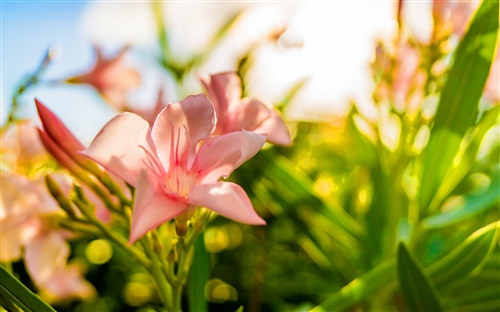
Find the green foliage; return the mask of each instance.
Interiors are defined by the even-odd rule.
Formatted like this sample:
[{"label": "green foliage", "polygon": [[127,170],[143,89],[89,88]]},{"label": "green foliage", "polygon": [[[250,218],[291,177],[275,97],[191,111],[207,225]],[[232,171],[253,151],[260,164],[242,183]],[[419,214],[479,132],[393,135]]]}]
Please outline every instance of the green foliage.
[{"label": "green foliage", "polygon": [[15,306],[26,312],[54,312],[55,310],[42,300],[11,274],[2,266],[0,266],[0,298],[2,298],[1,304],[6,308],[10,306],[11,309],[15,311]]},{"label": "green foliage", "polygon": [[189,310],[203,312],[208,311],[208,304],[205,298],[205,285],[209,277],[209,255],[206,250],[204,245],[203,234],[201,234],[195,243],[194,256],[195,259],[190,270],[190,274],[188,282],[188,292],[187,294],[189,302]]},{"label": "green foliage", "polygon": [[496,48],[498,36],[498,23],[499,7],[497,1],[484,1],[476,13],[468,31],[463,38],[458,46],[454,56],[454,62],[442,91],[431,134],[425,153],[424,166],[420,191],[420,203],[424,212],[431,199],[448,170],[454,170],[452,165],[465,133],[475,124],[478,111],[478,103],[484,89]]},{"label": "green foliage", "polygon": [[442,311],[440,300],[434,285],[420,265],[410,253],[404,243],[400,243],[398,250],[398,266],[399,286],[403,294],[408,307],[412,311]]},{"label": "green foliage", "polygon": [[[498,42],[499,1],[483,1],[452,57],[453,62],[442,77],[437,77],[431,70],[451,55],[438,51],[443,42],[440,37],[427,45],[419,44],[421,55],[430,56],[420,64],[427,77],[425,85],[412,86],[423,96],[416,111],[399,107],[394,98],[374,99],[378,117],[369,119],[355,108],[340,122],[296,122],[293,147],[268,146],[229,177],[248,193],[255,208],[268,224],[264,227],[249,227],[212,215],[204,236],[198,237],[193,252],[185,257],[194,259],[188,280],[186,300],[179,300],[178,306],[190,311],[382,311],[404,310],[419,311],[498,311],[500,307],[500,250],[498,242],[500,222],[500,173],[498,163],[498,142],[488,147],[488,133],[499,124],[500,106],[482,105],[481,98]],[[132,275],[145,275],[146,270],[138,271],[138,263],[149,269],[152,276],[162,274],[155,266],[175,256],[175,248],[154,242],[134,249],[126,244],[125,235],[105,226],[107,236],[117,248],[111,260],[118,273],[106,273],[93,266],[89,275],[97,275],[105,285],[96,301],[74,306],[76,311],[97,310],[101,301],[112,297],[115,303],[121,301],[125,291],[112,283],[132,284]],[[239,19],[241,11],[229,17],[205,50],[181,64],[172,56],[159,2],[154,2],[161,54],[159,62],[181,87],[186,77],[201,66]],[[0,266],[0,292],[3,305],[14,304],[26,311],[53,311]],[[149,307],[139,299],[129,305],[108,304],[107,309],[147,311],[160,302],[160,293],[147,287],[151,280],[139,282],[148,292]],[[286,115],[288,104],[308,81],[303,79],[283,95],[280,111]],[[382,123],[391,118],[396,120],[394,131],[400,135],[392,145],[386,142]],[[238,70],[243,81],[251,68],[254,46],[241,59]],[[385,79],[393,83],[393,69],[376,74],[377,84],[382,85]],[[424,113],[423,104],[439,98],[436,114]],[[158,236],[165,235],[168,224],[159,228]],[[178,266],[170,265],[171,271],[179,270]],[[74,258],[84,257],[76,252]]]}]

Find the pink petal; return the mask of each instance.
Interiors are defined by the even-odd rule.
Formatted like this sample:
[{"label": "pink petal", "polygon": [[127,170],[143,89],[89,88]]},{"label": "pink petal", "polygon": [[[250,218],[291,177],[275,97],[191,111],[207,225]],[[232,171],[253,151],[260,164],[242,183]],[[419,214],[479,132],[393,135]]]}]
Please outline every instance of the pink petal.
[{"label": "pink petal", "polygon": [[287,127],[285,123],[279,114],[275,110],[271,110],[271,116],[265,120],[257,127],[253,131],[260,133],[267,133],[267,141],[279,145],[288,146],[292,144],[290,134]]},{"label": "pink petal", "polygon": [[149,231],[170,220],[181,214],[184,210],[188,208],[188,203],[181,201],[176,201],[166,196],[167,195],[159,190],[159,186],[154,184],[161,183],[161,181],[151,181],[154,177],[147,178],[147,173],[143,172],[140,175],[136,190],[129,243],[132,244]]},{"label": "pink petal", "polygon": [[93,296],[95,292],[95,290],[91,284],[83,278],[80,268],[75,264],[69,264],[58,274],[54,276],[43,285],[43,289],[49,294],[59,300],[64,300],[76,297],[82,299],[87,299]]},{"label": "pink petal", "polygon": [[212,86],[213,90],[217,97],[217,100],[219,104],[219,110],[223,111],[235,109],[239,104],[241,97],[241,81],[238,75],[233,71],[225,72],[214,75],[211,76]]},{"label": "pink petal", "polygon": [[45,131],[38,129],[39,136],[43,144],[46,149],[56,160],[59,164],[73,173],[78,172],[83,170],[55,143]]},{"label": "pink petal", "polygon": [[197,95],[188,97],[179,103],[169,104],[158,116],[154,124],[151,135],[156,147],[159,158],[167,172],[171,163],[178,164],[182,162],[190,166],[194,158],[198,142],[209,137],[214,129],[215,119],[215,115],[213,107],[204,94]]},{"label": "pink petal", "polygon": [[40,119],[45,130],[52,139],[61,144],[63,149],[68,151],[73,152],[79,151],[84,149],[83,145],[69,130],[55,114],[51,111],[43,104],[39,100],[35,99],[35,103],[37,108]]},{"label": "pink petal", "polygon": [[243,129],[253,131],[263,122],[268,119],[271,115],[271,109],[267,106],[258,100],[254,99],[244,99],[235,109],[231,117],[227,128],[227,132],[238,131]]},{"label": "pink petal", "polygon": [[102,174],[102,169],[97,165],[85,157],[77,153],[85,148],[84,146],[71,132],[58,117],[39,101],[36,98],[35,101],[40,120],[47,135],[54,143],[54,144],[76,163],[80,166],[97,175]]},{"label": "pink petal", "polygon": [[245,191],[237,184],[225,182],[219,182],[217,183],[207,184],[196,186],[192,189],[188,197],[191,203],[198,206],[206,207],[228,218],[242,223],[256,225],[265,225],[266,223],[255,211]]},{"label": "pink petal", "polygon": [[67,243],[60,235],[55,232],[49,232],[37,236],[30,241],[25,247],[25,263],[28,271],[32,279],[39,285],[43,284],[51,278],[55,274],[64,268],[67,259],[69,255],[69,247]]},{"label": "pink petal", "polygon": [[7,222],[2,220],[0,223],[1,232],[0,239],[0,262],[11,262],[19,260],[21,256],[21,251],[23,242],[22,235],[20,228],[22,225],[18,224],[14,224],[11,222]]},{"label": "pink petal", "polygon": [[213,137],[205,141],[200,148],[197,155],[191,171],[199,172],[198,180],[201,184],[214,182],[218,181],[221,177],[226,177],[244,162],[252,157],[258,152],[265,142],[266,137],[259,134],[242,130],[244,131],[237,131],[217,137]]},{"label": "pink petal", "polygon": [[284,145],[291,145],[291,140],[290,135],[286,125],[277,111],[273,108],[267,106],[258,100],[254,99],[243,99],[231,118],[231,123],[227,130],[229,132],[243,129],[253,131],[259,133],[267,134],[267,141],[275,144]]},{"label": "pink petal", "polygon": [[133,186],[136,186],[139,174],[143,169],[147,169],[149,164],[146,150],[150,155],[154,155],[154,146],[150,138],[150,128],[148,122],[137,115],[130,113],[123,113],[110,120],[97,135],[91,144],[82,154],[92,159],[103,166],[114,174]]},{"label": "pink petal", "polygon": [[219,111],[221,110],[218,98],[214,88],[212,85],[212,81],[210,76],[206,75],[199,74],[198,77],[203,85],[203,86],[207,93],[209,98],[215,109],[218,120],[220,120],[220,115]]}]

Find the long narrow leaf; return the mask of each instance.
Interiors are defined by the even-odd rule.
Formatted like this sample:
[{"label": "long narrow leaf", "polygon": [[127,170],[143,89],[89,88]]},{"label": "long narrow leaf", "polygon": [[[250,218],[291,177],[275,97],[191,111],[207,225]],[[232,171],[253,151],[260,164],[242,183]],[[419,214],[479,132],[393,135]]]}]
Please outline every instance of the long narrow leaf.
[{"label": "long narrow leaf", "polygon": [[278,182],[277,186],[282,186],[287,188],[289,193],[295,195],[293,196],[299,199],[308,199],[318,206],[326,206],[328,209],[324,212],[329,214],[328,216],[333,222],[347,233],[359,239],[364,236],[364,231],[356,220],[346,213],[339,207],[334,207],[334,204],[326,201],[320,200],[313,190],[311,179],[304,173],[299,170],[291,161],[282,156],[278,155],[270,164],[266,171],[264,173],[268,179]]},{"label": "long narrow leaf", "polygon": [[479,271],[486,262],[488,257],[492,252],[496,243],[498,235],[498,229],[500,225],[500,221],[482,228],[470,235],[465,241],[444,257],[431,265],[427,269],[433,281],[438,288],[450,285],[456,281],[467,277]]},{"label": "long narrow leaf", "polygon": [[432,216],[423,220],[422,224],[428,228],[438,228],[450,225],[474,216],[491,208],[498,207],[498,203],[500,200],[500,176],[494,176],[490,186],[482,193],[465,196],[461,202],[462,204],[444,212]]},{"label": "long narrow leaf", "polygon": [[194,260],[190,272],[188,284],[188,302],[190,311],[196,311],[203,312],[208,311],[208,303],[205,298],[204,293],[205,285],[209,278],[209,255],[205,248],[204,243],[203,234],[202,232],[195,242]]},{"label": "long narrow leaf", "polygon": [[495,124],[499,118],[500,110],[500,106],[495,106],[484,114],[472,133],[472,137],[461,158],[460,163],[456,166],[450,167],[445,177],[433,199],[428,210],[433,211],[442,204],[444,200],[463,179],[469,172],[475,162],[480,145],[485,135]]},{"label": "long narrow leaf", "polygon": [[382,287],[395,280],[396,276],[396,262],[393,260],[389,260],[384,262],[362,276],[354,280],[320,304],[312,309],[310,312],[335,311],[342,311],[363,300],[374,293]]},{"label": "long narrow leaf", "polygon": [[0,294],[7,300],[15,304],[22,310],[26,312],[54,312],[55,310],[42,300],[38,296],[32,292],[24,285],[12,275],[2,266],[0,266]]},{"label": "long narrow leaf", "polygon": [[398,250],[398,272],[400,288],[403,294],[409,309],[412,311],[442,311],[439,296],[433,284],[419,264],[412,256],[407,249],[404,243],[400,243]]},{"label": "long narrow leaf", "polygon": [[429,205],[433,196],[453,162],[465,133],[476,121],[478,109],[478,103],[483,91],[490,69],[498,39],[498,27],[499,5],[498,1],[483,1],[475,15],[468,31],[464,36],[456,50],[454,57],[454,63],[451,69],[446,83],[443,88],[430,137],[426,150],[420,193],[420,202],[424,209]]}]

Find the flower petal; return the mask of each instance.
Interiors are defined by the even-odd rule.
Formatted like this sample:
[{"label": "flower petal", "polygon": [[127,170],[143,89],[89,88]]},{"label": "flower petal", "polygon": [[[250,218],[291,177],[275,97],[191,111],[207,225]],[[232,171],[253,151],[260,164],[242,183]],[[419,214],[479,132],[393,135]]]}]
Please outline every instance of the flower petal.
[{"label": "flower petal", "polygon": [[146,151],[154,156],[154,146],[150,138],[150,128],[148,122],[137,115],[130,113],[122,113],[114,118],[105,125],[97,135],[89,147],[81,153],[99,163],[114,174],[123,179],[132,186],[136,186],[139,174],[142,170],[147,168],[149,164]]},{"label": "flower petal", "polygon": [[80,167],[58,146],[44,130],[38,129],[38,133],[41,141],[46,149],[56,160],[59,164],[73,173],[77,172],[81,172],[84,170]]},{"label": "flower petal", "polygon": [[233,71],[225,72],[214,75],[211,76],[212,87],[217,97],[217,100],[219,104],[219,109],[224,111],[228,110],[230,111],[238,106],[241,98],[241,81],[238,75]]},{"label": "flower petal", "polygon": [[253,131],[260,133],[267,133],[267,141],[276,144],[280,145],[287,146],[291,145],[292,143],[289,131],[285,123],[279,114],[273,109],[270,116],[265,120],[257,127]]},{"label": "flower petal", "polygon": [[246,224],[261,225],[265,225],[266,223],[255,211],[245,191],[237,184],[226,182],[216,182],[218,183],[207,184],[196,186],[192,189],[188,197],[191,204],[206,207],[230,219]]},{"label": "flower petal", "polygon": [[246,130],[253,131],[263,122],[268,119],[271,115],[271,109],[267,106],[258,100],[254,99],[244,99],[236,108],[231,117],[227,127],[227,132]]},{"label": "flower petal", "polygon": [[65,300],[73,298],[77,298],[83,300],[88,299],[95,295],[95,289],[89,282],[84,279],[80,268],[76,263],[72,263],[65,266],[63,270],[58,274],[54,276],[43,285],[43,290],[59,300]]},{"label": "flower petal", "polygon": [[226,177],[244,162],[252,157],[258,152],[265,142],[266,136],[244,130],[229,133],[222,136],[210,138],[203,143],[198,152],[191,171],[199,172],[198,180],[200,184],[209,183],[218,181],[222,177]]},{"label": "flower petal", "polygon": [[68,244],[60,235],[55,232],[49,232],[38,236],[37,236],[30,241],[25,247],[25,263],[28,271],[31,277],[38,285],[42,285],[54,275],[64,268],[67,259],[69,255],[69,248]]},{"label": "flower petal", "polygon": [[245,98],[243,99],[231,118],[227,131],[235,131],[243,129],[253,131],[259,133],[267,134],[267,141],[275,144],[284,145],[291,145],[291,140],[290,135],[286,125],[277,111],[272,107],[267,106],[258,100]]},{"label": "flower petal", "polygon": [[23,242],[22,238],[22,234],[19,228],[23,225],[17,224],[10,224],[13,222],[8,222],[0,220],[1,235],[0,236],[0,262],[13,262],[19,260],[21,256],[21,251]]},{"label": "flower petal", "polygon": [[157,227],[167,221],[176,217],[188,208],[188,203],[181,201],[176,201],[170,198],[164,193],[159,190],[159,186],[155,184],[162,181],[151,181],[154,177],[148,177],[146,172],[141,172],[137,185],[132,220],[129,242],[131,245],[149,231]]},{"label": "flower petal", "polygon": [[167,172],[171,164],[175,164],[184,163],[189,167],[193,162],[198,142],[209,137],[214,129],[215,121],[215,116],[214,109],[212,105],[204,94],[198,94],[187,98],[179,103],[170,104],[159,114],[154,123],[151,135],[156,147],[159,158]]}]

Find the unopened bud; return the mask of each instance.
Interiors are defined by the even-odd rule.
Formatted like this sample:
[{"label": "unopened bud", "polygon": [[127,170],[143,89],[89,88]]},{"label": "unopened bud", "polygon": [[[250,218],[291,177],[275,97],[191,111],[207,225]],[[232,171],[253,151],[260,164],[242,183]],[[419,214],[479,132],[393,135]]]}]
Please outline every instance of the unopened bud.
[{"label": "unopened bud", "polygon": [[175,238],[172,243],[166,256],[166,259],[168,263],[173,263],[177,261],[179,257],[177,249],[177,241]]},{"label": "unopened bud", "polygon": [[175,227],[176,233],[178,237],[184,237],[188,232],[188,222],[186,221],[180,221],[180,222],[176,220],[175,225]]},{"label": "unopened bud", "polygon": [[65,197],[56,181],[51,177],[48,175],[46,176],[45,177],[45,182],[49,191],[53,197],[58,203],[61,208],[71,217],[76,217],[76,215],[74,210],[69,199]]}]

